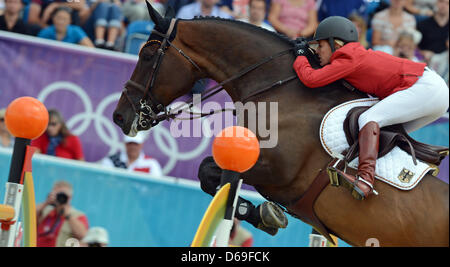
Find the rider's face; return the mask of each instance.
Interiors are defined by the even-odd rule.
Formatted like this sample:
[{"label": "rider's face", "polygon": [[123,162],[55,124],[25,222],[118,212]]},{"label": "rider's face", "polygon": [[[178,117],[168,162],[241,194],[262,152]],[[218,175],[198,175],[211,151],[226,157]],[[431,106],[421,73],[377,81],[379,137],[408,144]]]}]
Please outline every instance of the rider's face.
[{"label": "rider's face", "polygon": [[330,63],[330,60],[332,55],[332,51],[329,43],[328,40],[320,40],[317,47],[316,51],[320,59],[320,65],[323,66],[324,66]]}]

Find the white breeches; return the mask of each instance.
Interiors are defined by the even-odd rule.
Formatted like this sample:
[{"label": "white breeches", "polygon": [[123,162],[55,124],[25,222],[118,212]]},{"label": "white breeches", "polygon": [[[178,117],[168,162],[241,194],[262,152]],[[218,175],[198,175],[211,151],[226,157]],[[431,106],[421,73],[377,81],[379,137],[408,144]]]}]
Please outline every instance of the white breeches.
[{"label": "white breeches", "polygon": [[412,87],[395,93],[385,98],[373,106],[361,115],[358,121],[360,130],[367,123],[371,121],[377,122],[381,127],[402,123],[408,133],[416,130],[440,118],[447,110],[449,106],[449,89],[443,79],[435,72],[425,67],[424,73]]}]

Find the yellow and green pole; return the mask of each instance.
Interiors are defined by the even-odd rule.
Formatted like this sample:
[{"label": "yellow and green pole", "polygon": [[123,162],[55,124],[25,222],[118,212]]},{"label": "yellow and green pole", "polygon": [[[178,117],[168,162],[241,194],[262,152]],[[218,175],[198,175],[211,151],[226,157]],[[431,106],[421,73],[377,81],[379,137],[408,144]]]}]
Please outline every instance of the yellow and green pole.
[{"label": "yellow and green pole", "polygon": [[36,245],[36,233],[37,229],[36,220],[36,212],[34,188],[32,174],[32,157],[36,149],[30,145],[31,140],[37,138],[46,130],[48,123],[48,112],[44,105],[36,99],[31,97],[21,97],[16,99],[9,104],[5,114],[5,123],[8,130],[15,137],[15,141],[12,155],[8,180],[6,184],[6,190],[4,200],[4,204],[0,206],[0,247],[10,247],[17,246],[18,220],[23,199],[23,214],[24,246],[32,247]]}]

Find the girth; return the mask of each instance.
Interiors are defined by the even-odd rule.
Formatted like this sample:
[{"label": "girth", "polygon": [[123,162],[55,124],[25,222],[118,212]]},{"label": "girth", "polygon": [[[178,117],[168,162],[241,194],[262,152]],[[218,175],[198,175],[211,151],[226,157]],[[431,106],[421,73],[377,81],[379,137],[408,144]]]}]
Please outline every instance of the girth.
[{"label": "girth", "polygon": [[327,238],[328,241],[335,245],[336,245],[332,237],[331,239],[330,233],[336,235],[329,230],[321,221],[317,216],[314,210],[314,205],[317,199],[325,188],[330,184],[330,180],[329,176],[327,172],[328,167],[337,165],[339,167],[343,167],[343,162],[337,159],[333,159],[325,168],[321,170],[308,188],[301,197],[297,200],[292,202],[286,206],[287,212],[291,215],[310,225],[318,232],[322,235]]}]

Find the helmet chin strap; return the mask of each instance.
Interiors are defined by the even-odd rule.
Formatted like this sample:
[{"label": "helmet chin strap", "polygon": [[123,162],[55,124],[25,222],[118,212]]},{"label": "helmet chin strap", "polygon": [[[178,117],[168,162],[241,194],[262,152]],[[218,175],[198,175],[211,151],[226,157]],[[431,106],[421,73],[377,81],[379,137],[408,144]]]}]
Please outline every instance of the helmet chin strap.
[{"label": "helmet chin strap", "polygon": [[331,37],[328,39],[331,49],[332,53],[334,53],[336,51],[334,39],[335,38]]}]

